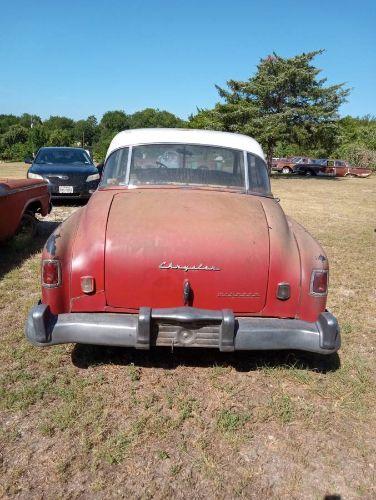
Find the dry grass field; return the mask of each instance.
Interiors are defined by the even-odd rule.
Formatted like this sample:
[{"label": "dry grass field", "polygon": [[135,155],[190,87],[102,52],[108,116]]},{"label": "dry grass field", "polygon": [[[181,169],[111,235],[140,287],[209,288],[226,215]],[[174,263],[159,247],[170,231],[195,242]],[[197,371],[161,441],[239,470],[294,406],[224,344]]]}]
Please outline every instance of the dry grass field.
[{"label": "dry grass field", "polygon": [[[323,357],[295,352],[223,354],[215,351],[181,350],[163,350],[147,353],[118,348],[70,345],[38,349],[26,343],[23,331],[27,311],[39,298],[39,255],[47,234],[77,206],[56,207],[47,220],[40,223],[40,236],[25,249],[14,241],[0,248],[0,496],[27,498],[258,498],[289,498],[296,499],[353,498],[372,499],[376,497],[376,397],[375,388],[376,306],[375,274],[376,262],[376,176],[366,179],[273,178],[273,190],[287,213],[303,224],[325,246],[331,265],[331,285],[328,305],[341,322],[343,345],[338,356]],[[25,167],[0,165],[0,176],[24,176]]]},{"label": "dry grass field", "polygon": [[30,166],[22,162],[18,162],[6,163],[0,161],[0,178],[25,178],[27,171]]}]

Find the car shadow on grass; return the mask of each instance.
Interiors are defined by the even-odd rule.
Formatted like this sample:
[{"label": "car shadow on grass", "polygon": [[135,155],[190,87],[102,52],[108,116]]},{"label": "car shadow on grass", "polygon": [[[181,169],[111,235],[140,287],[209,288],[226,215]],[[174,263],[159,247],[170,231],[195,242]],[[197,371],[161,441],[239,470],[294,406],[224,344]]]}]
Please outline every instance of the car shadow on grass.
[{"label": "car shadow on grass", "polygon": [[0,279],[15,268],[19,267],[23,262],[37,253],[41,252],[48,237],[56,228],[59,224],[58,222],[42,220],[38,222],[38,228],[36,236],[31,239],[30,237],[26,238],[17,235],[8,241],[0,244]]},{"label": "car shadow on grass", "polygon": [[308,370],[323,373],[333,372],[340,368],[340,359],[337,353],[326,356],[312,353],[297,351],[240,351],[232,353],[222,353],[216,350],[209,349],[177,348],[173,350],[166,348],[159,348],[148,351],[139,351],[131,348],[119,347],[111,347],[76,344],[71,354],[72,362],[76,367],[84,369],[94,366],[110,364],[124,366],[132,364],[146,368],[158,368],[166,370],[173,370],[180,366],[209,368],[216,367],[232,367],[239,372],[248,372],[268,368],[280,368]]},{"label": "car shadow on grass", "polygon": [[326,181],[337,182],[344,178],[326,175],[310,175],[288,174],[283,174],[273,173],[271,174],[271,178],[272,180],[283,179],[296,179],[308,181]]}]

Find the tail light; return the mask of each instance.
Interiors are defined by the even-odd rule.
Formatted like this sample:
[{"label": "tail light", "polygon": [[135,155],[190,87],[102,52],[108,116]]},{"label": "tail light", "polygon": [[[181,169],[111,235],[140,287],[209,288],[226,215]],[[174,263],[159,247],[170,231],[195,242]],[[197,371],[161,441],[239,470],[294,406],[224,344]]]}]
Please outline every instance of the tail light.
[{"label": "tail light", "polygon": [[313,270],[311,276],[310,295],[323,296],[327,295],[328,287],[328,270]]},{"label": "tail light", "polygon": [[48,288],[52,288],[57,287],[61,285],[61,265],[59,260],[50,259],[46,259],[42,261],[42,286]]}]

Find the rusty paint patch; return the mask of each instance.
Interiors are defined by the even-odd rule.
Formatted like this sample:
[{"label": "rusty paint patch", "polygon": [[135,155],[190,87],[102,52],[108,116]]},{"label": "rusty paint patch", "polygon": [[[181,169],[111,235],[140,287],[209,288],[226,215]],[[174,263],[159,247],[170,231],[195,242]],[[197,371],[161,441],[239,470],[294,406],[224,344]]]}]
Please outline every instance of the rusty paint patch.
[{"label": "rusty paint patch", "polygon": [[61,237],[60,233],[52,233],[48,239],[46,243],[46,250],[53,256],[55,256],[57,248],[56,247],[56,240]]}]

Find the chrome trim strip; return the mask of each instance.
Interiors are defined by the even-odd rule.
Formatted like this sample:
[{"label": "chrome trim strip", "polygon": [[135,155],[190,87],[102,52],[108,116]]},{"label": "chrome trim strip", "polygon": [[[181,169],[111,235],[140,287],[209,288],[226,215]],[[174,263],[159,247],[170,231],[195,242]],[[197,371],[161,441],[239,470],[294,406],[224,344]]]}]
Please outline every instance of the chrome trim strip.
[{"label": "chrome trim strip", "polygon": [[133,146],[129,146],[129,148],[127,162],[126,172],[125,185],[129,186],[130,173],[130,169],[132,157]]},{"label": "chrome trim strip", "polygon": [[245,186],[246,192],[248,195],[249,189],[249,174],[248,163],[247,152],[245,151],[243,151],[243,160],[245,172]]},{"label": "chrome trim strip", "polygon": [[58,178],[62,180],[69,180],[69,176],[61,174],[47,174],[46,173],[45,178],[49,179],[52,178]]}]

